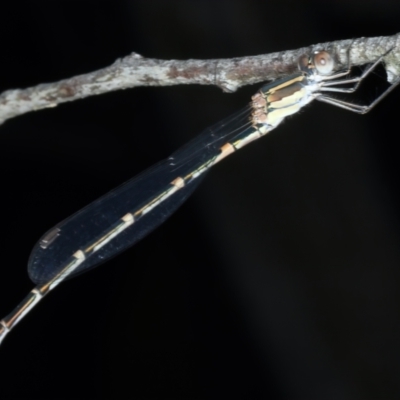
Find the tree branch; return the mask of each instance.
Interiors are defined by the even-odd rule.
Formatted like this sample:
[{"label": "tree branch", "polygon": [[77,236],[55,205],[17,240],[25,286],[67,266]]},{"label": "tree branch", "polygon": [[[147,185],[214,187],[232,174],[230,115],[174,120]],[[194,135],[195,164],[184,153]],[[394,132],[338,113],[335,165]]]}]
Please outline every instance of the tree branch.
[{"label": "tree branch", "polygon": [[388,50],[393,49],[385,58],[385,65],[389,82],[393,81],[400,73],[400,33],[392,36],[337,41],[313,45],[295,50],[284,51],[264,55],[227,59],[201,60],[164,60],[145,58],[135,53],[118,60],[108,67],[89,73],[52,83],[42,84],[26,89],[16,89],[3,92],[0,96],[0,124],[10,118],[35,110],[56,106],[61,103],[117,90],[140,86],[165,86],[181,84],[191,84],[216,85],[226,92],[232,92],[245,85],[275,79],[296,71],[298,58],[304,53],[308,54],[315,50],[330,49],[336,56],[339,66],[347,65],[347,51],[350,45],[350,62],[352,66],[366,64],[374,61]]}]

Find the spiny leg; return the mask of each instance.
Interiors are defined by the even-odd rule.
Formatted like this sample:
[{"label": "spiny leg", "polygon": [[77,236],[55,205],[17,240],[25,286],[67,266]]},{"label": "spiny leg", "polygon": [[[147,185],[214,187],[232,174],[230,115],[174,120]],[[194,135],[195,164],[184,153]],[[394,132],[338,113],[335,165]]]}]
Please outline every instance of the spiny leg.
[{"label": "spiny leg", "polygon": [[388,87],[385,91],[372,102],[368,105],[359,105],[349,102],[344,101],[320,94],[316,96],[316,100],[324,102],[359,114],[365,114],[373,108],[381,101],[400,84],[400,77],[398,77],[393,83],[392,85]]},{"label": "spiny leg", "polygon": [[[353,78],[339,80],[326,82],[323,82],[321,86],[320,91],[327,91],[345,93],[352,93],[356,91],[363,80],[376,68],[378,64],[382,62],[383,58],[393,50],[393,47],[379,57],[376,61],[363,71],[361,75],[357,77]],[[355,83],[354,87],[348,88],[333,88],[329,86],[334,86],[344,84],[349,84],[351,83]],[[350,72],[350,70],[347,71]]]}]

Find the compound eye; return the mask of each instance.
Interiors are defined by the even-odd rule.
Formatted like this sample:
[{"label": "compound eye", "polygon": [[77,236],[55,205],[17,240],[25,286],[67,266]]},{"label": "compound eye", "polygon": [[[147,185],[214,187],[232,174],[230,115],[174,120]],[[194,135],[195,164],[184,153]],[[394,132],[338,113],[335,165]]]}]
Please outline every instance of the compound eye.
[{"label": "compound eye", "polygon": [[309,68],[309,58],[307,55],[303,55],[299,58],[298,63],[298,68],[302,71],[304,72],[308,72]]},{"label": "compound eye", "polygon": [[323,75],[327,75],[331,74],[334,69],[335,65],[335,62],[333,58],[329,52],[325,51],[318,51],[320,52],[315,52],[312,57],[312,60],[316,70],[319,74]]}]

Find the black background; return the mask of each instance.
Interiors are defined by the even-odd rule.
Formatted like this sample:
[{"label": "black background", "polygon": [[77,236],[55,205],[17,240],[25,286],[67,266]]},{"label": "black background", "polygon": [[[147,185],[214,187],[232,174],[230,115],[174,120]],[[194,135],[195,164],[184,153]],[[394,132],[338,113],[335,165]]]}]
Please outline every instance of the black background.
[{"label": "black background", "polygon": [[[284,123],[269,136],[249,146],[215,167],[190,200],[166,223],[133,248],[91,272],[63,284],[52,293],[8,336],[0,349],[1,399],[206,399],[210,398],[333,399],[397,399],[400,395],[400,257],[398,127],[400,88],[369,114],[363,117],[325,104],[314,104]],[[0,90],[51,82],[101,68],[134,51],[153,58],[218,58],[251,55],[296,48],[330,40],[395,34],[399,29],[400,6],[398,1],[307,1],[42,1],[1,4],[1,43]],[[138,88],[94,97],[12,119],[0,127],[2,231],[0,277],[0,315],[9,313],[32,287],[25,268],[31,248],[46,230],[93,200],[168,155],[209,126],[244,106],[259,86],[244,88],[233,94],[224,94],[216,87],[180,86],[160,88]],[[381,69],[358,101],[372,101],[385,75]]]}]

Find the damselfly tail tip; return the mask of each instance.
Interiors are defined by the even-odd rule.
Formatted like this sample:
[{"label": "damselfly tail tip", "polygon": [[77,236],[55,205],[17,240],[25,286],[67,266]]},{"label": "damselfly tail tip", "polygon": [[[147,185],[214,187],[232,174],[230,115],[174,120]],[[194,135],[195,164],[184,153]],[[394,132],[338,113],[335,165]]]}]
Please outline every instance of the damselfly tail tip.
[{"label": "damselfly tail tip", "polygon": [[9,330],[7,326],[5,324],[3,320],[1,321],[0,322],[0,344],[1,346],[2,342],[7,334],[8,334]]}]

